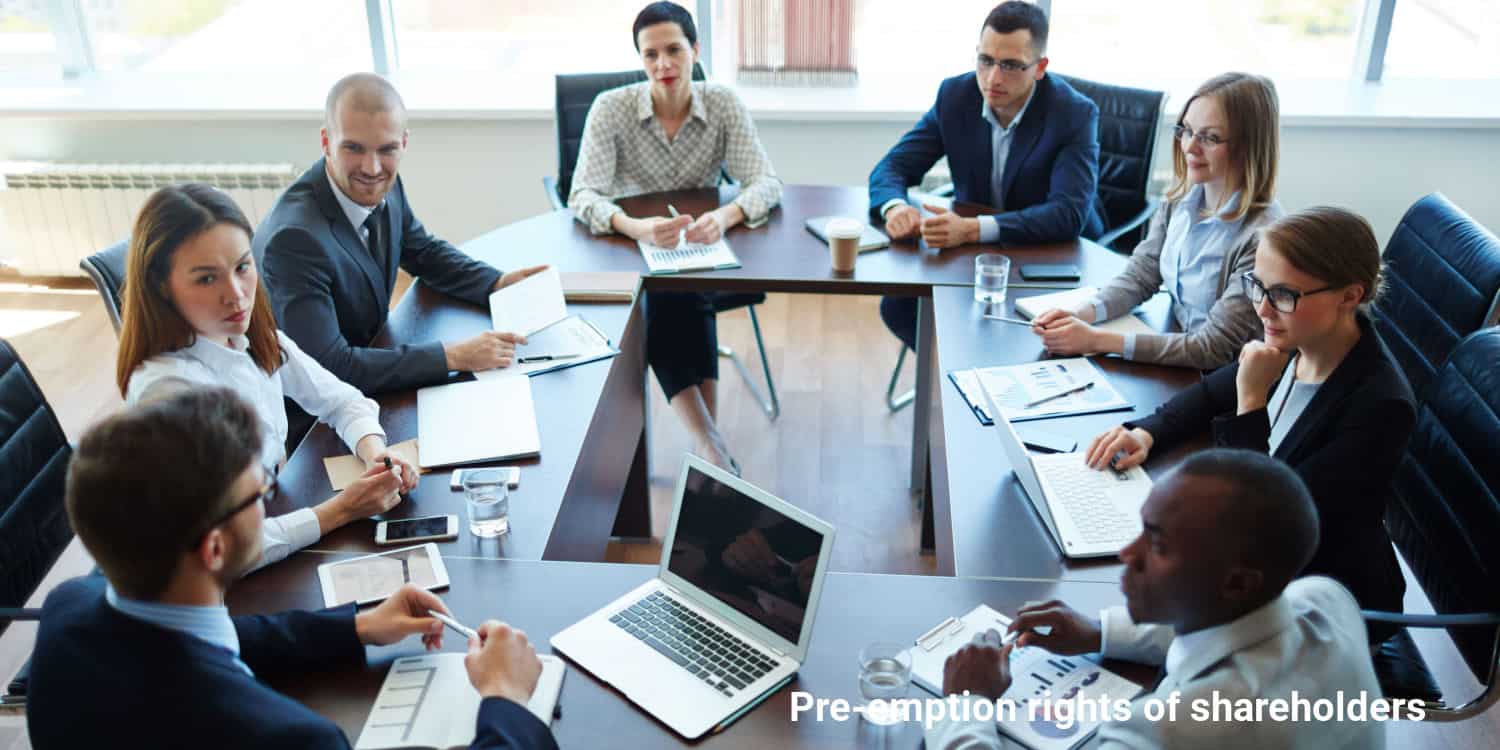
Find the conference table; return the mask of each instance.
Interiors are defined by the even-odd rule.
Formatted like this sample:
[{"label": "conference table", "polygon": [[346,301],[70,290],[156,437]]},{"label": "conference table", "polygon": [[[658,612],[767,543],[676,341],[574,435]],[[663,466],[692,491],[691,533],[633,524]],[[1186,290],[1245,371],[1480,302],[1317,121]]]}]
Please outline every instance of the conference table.
[{"label": "conference table", "polygon": [[[652,575],[652,567],[603,564],[610,538],[651,536],[647,462],[644,291],[751,291],[911,296],[920,299],[911,486],[924,494],[923,544],[936,555],[939,578],[838,573],[830,574],[809,660],[793,687],[824,697],[855,697],[858,647],[875,639],[909,640],[948,615],[961,615],[983,600],[1004,611],[1032,598],[1075,600],[1084,611],[1119,603],[1118,563],[1065,561],[1021,493],[992,431],[981,426],[944,373],[957,369],[1034,361],[1045,354],[1028,328],[985,320],[972,299],[974,255],[1001,251],[1012,257],[1011,299],[1041,292],[1017,278],[1022,263],[1066,263],[1080,266],[1083,285],[1101,285],[1123,268],[1126,259],[1088,240],[1033,247],[966,246],[939,251],[913,239],[861,255],[852,274],[831,271],[826,245],[804,229],[805,219],[826,215],[868,216],[863,188],[790,185],[766,225],[726,234],[742,267],[705,273],[643,276],[633,304],[568,304],[568,311],[594,323],[620,351],[617,356],[530,378],[541,442],[540,456],[518,461],[522,484],[511,493],[509,533],[497,539],[478,539],[462,524],[458,539],[437,543],[454,581],[446,599],[465,622],[498,616],[528,630],[538,643]],[[636,243],[616,235],[594,236],[565,209],[503,226],[464,245],[465,251],[504,270],[545,262],[567,271],[645,271]],[[319,606],[316,564],[376,550],[371,519],[336,529],[311,547],[236,584],[229,599],[236,613]],[[569,716],[555,726],[564,747],[637,736],[649,744],[671,743],[674,735],[584,673],[572,667],[562,701]],[[915,744],[911,727],[877,730],[864,723],[791,724],[785,689],[713,742],[823,746]],[[393,311],[375,345],[462,339],[492,327],[488,309],[447,298],[418,280]],[[1096,363],[1134,406],[1131,411],[1047,420],[1047,428],[1080,442],[1129,416],[1146,413],[1200,376],[1198,371],[1095,358]],[[371,666],[345,674],[292,679],[279,685],[356,736],[391,655],[413,653],[416,642],[371,651]],[[280,475],[282,491],[267,515],[312,505],[333,494],[322,459],[348,453],[333,431],[319,423],[292,454]],[[433,470],[385,519],[465,512],[462,493],[450,490],[448,470]],[[734,197],[732,187],[637,196],[619,201],[632,216],[667,215],[667,204],[694,216]],[[417,437],[416,391],[376,395],[390,443]],[[1156,475],[1176,461],[1182,451],[1149,461],[1147,470]],[[1165,309],[1148,304],[1147,322],[1166,327]],[[972,216],[985,207],[958,204],[955,211]]]}]

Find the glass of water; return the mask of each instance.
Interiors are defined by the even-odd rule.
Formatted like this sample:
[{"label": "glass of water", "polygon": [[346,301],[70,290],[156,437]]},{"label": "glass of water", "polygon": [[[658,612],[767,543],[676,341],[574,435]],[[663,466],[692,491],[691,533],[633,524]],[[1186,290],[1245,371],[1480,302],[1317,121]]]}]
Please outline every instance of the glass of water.
[{"label": "glass of water", "polygon": [[505,534],[508,530],[508,488],[505,472],[481,469],[465,472],[462,483],[471,533],[477,537],[490,538]]},{"label": "glass of water", "polygon": [[975,263],[974,300],[979,303],[996,306],[1003,304],[1006,298],[1011,261],[1006,255],[987,253],[976,256]]},{"label": "glass of water", "polygon": [[[900,712],[890,705],[891,701],[906,697],[911,680],[911,658],[905,646],[893,643],[877,642],[864,647],[859,654],[860,671],[859,684],[865,720],[878,725],[888,725],[898,723],[901,719]],[[872,707],[871,702],[878,699],[884,703]]]}]

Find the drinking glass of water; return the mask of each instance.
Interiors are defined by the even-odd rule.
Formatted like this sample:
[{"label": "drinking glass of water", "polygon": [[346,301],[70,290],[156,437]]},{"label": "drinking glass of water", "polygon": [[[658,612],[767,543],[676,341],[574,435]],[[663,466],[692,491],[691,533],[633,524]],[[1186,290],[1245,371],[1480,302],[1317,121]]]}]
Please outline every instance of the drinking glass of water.
[{"label": "drinking glass of water", "polygon": [[505,534],[508,530],[508,487],[505,472],[481,469],[465,472],[462,482],[471,533],[477,537],[490,538]]},{"label": "drinking glass of water", "polygon": [[[900,712],[890,707],[890,702],[907,696],[911,675],[911,658],[905,646],[893,643],[877,642],[864,647],[859,654],[860,671],[859,686],[865,709],[862,713],[866,720],[878,725],[888,725],[898,723],[901,719]],[[873,707],[870,702],[878,699],[884,702]]]},{"label": "drinking glass of water", "polygon": [[1005,302],[1007,291],[1008,278],[1012,261],[1005,255],[987,253],[976,256],[975,265],[974,297],[977,303],[998,306]]}]

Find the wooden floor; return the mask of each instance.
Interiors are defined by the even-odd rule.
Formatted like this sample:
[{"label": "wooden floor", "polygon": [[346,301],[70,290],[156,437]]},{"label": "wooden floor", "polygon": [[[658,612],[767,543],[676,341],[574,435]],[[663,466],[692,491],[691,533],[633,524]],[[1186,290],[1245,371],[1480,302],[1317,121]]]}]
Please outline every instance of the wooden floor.
[{"label": "wooden floor", "polygon": [[[772,423],[751,399],[737,370],[722,360],[720,425],[748,480],[837,525],[834,570],[932,574],[935,560],[918,552],[919,512],[907,487],[912,409],[890,416],[883,404],[883,394],[897,346],[879,322],[875,297],[772,294],[758,312],[783,413]],[[84,284],[38,286],[0,276],[0,337],[12,342],[34,374],[72,441],[91,424],[120,407],[120,398],[113,382],[116,336],[91,286]],[[653,382],[650,411],[654,535],[659,539],[669,518],[671,491],[687,441]],[[1447,749],[1500,747],[1500,710],[1498,706],[1482,717],[1457,725],[1400,723],[1388,727],[1389,747]],[[1415,634],[1440,682],[1458,696],[1474,695],[1479,685],[1461,664],[1449,640],[1438,633]],[[747,313],[737,311],[720,316],[720,342],[737,350],[758,382],[761,376]],[[10,676],[29,652],[36,627],[18,622],[0,638],[0,675]],[[31,601],[37,605],[54,584],[91,567],[87,555],[75,541]],[[0,750],[28,748],[22,715],[0,713]],[[658,543],[613,545],[609,556],[616,561],[655,562],[661,552]],[[1407,612],[1432,611],[1413,583],[1408,586]],[[910,386],[912,366],[908,363],[901,387]]]}]

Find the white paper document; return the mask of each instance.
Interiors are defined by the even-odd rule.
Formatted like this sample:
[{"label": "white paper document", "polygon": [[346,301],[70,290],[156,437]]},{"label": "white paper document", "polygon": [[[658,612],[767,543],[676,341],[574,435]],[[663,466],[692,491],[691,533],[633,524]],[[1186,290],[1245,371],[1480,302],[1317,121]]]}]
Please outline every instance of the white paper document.
[{"label": "white paper document", "polygon": [[[1098,293],[1097,287],[1089,286],[1055,293],[1017,298],[1014,304],[1017,313],[1029,320],[1051,309],[1071,310],[1092,300]],[[1091,324],[1097,329],[1122,334],[1145,334],[1160,333],[1131,313],[1100,323]]]},{"label": "white paper document", "polygon": [[540,453],[540,442],[529,378],[513,373],[508,375],[418,389],[418,450],[421,468],[427,468],[506,460],[536,455]]},{"label": "white paper document", "polygon": [[651,273],[677,273],[694,271],[736,268],[742,265],[722,237],[712,244],[701,244],[681,241],[676,248],[664,248],[639,240],[638,245]]},{"label": "white paper document", "polygon": [[554,266],[494,292],[489,297],[493,330],[516,333],[527,337],[566,317],[566,305],[563,293],[560,274]]},{"label": "white paper document", "polygon": [[[1010,422],[1014,422],[1051,417],[1128,409],[1131,405],[1087,358],[1079,357],[991,367],[979,369],[979,382],[975,381],[974,370],[951,371],[950,377],[970,404],[978,404],[980,412],[985,412],[983,395],[976,389],[981,386],[987,388],[996,405]],[[1081,390],[1074,390],[1085,385],[1089,386]]]},{"label": "white paper document", "polygon": [[[469,682],[464,663],[465,654],[449,652],[402,658],[392,664],[358,739],[355,750],[395,750],[399,748],[431,748],[438,750],[468,747],[475,737],[477,716],[482,698]],[[543,722],[550,725],[566,670],[564,662],[556,656],[538,654],[543,670],[527,708]]]},{"label": "white paper document", "polygon": [[[1101,722],[1059,720],[1049,704],[1064,700],[1097,701],[1101,695],[1111,699],[1132,699],[1142,691],[1140,686],[1108,670],[1091,660],[1075,656],[1061,657],[1038,647],[1020,647],[1012,650],[1010,658],[1012,685],[1001,697],[1016,703],[1016,720],[996,720],[998,729],[1011,738],[1035,750],[1064,750],[1080,745],[1094,733]],[[963,617],[951,617],[918,638],[910,649],[913,682],[942,698],[943,665],[949,656],[972,641],[976,634],[993,629],[1004,635],[1012,619],[985,605],[979,605]]]}]

